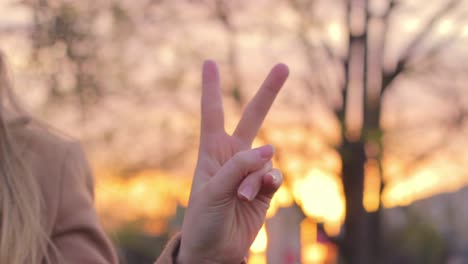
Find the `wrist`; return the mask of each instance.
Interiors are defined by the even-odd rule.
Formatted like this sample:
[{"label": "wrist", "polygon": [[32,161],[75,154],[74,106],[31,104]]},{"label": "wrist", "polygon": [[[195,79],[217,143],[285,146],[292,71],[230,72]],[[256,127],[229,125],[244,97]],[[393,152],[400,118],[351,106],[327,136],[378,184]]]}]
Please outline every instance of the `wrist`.
[{"label": "wrist", "polygon": [[175,259],[175,264],[185,264],[190,262],[188,260],[191,258],[188,258],[187,254],[179,247],[179,250],[178,250],[174,259]]},{"label": "wrist", "polygon": [[211,260],[209,260],[203,257],[198,254],[194,254],[189,252],[185,250],[180,246],[176,256],[174,259],[175,259],[175,264],[187,264],[191,263],[208,264],[217,264],[218,262]]}]

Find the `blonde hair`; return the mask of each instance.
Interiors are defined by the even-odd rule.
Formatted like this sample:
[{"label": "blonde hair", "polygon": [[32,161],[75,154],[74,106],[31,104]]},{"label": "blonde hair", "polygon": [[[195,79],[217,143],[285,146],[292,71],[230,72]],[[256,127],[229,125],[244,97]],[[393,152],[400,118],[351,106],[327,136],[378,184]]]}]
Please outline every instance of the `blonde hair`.
[{"label": "blonde hair", "polygon": [[12,136],[10,125],[7,119],[12,116],[28,118],[28,116],[19,105],[12,91],[10,79],[3,54],[0,51],[0,169],[0,263],[18,264],[35,263],[45,258],[50,262],[47,250],[51,244],[44,228],[41,218],[41,213],[44,205],[38,183],[25,163],[21,158],[21,154],[19,148],[20,144]]}]

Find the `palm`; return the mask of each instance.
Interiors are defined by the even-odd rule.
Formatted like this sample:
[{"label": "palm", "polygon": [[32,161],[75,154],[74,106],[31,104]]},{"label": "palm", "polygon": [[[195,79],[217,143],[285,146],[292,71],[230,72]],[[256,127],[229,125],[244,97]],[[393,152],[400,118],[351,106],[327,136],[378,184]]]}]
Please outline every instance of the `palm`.
[{"label": "palm", "polygon": [[[288,75],[288,69],[283,65],[278,65],[273,69],[256,95],[248,105],[235,131],[232,136],[227,134],[224,129],[224,118],[217,69],[214,63],[204,64],[203,81],[201,139],[198,163],[195,174],[189,206],[186,217],[188,222],[196,222],[198,232],[189,231],[193,237],[206,237],[204,243],[212,253],[212,259],[221,260],[235,260],[244,256],[264,221],[271,197],[278,186],[259,186],[254,197],[249,201],[239,198],[238,189],[242,187],[245,182],[252,182],[255,178],[258,183],[262,185],[262,177],[271,170],[271,162],[253,171],[245,171],[245,177],[240,183],[217,185],[212,184],[219,172],[225,164],[235,156],[238,152],[249,149],[273,101]],[[213,186],[222,186],[213,191]],[[186,224],[184,220],[184,229]],[[217,259],[215,255],[219,255]]]},{"label": "palm", "polygon": [[[222,247],[222,251],[233,252],[233,251],[244,252],[252,242],[254,238],[253,234],[257,233],[263,223],[268,206],[271,198],[261,194],[256,196],[254,200],[249,202],[243,200],[237,197],[236,192],[224,193],[215,200],[223,202],[215,205],[218,209],[215,214],[210,214],[209,218],[212,220],[206,228],[211,230],[223,238],[224,243],[216,245]],[[212,135],[209,143],[205,147],[208,153],[203,165],[196,171],[196,178],[206,182],[213,176],[213,172],[218,172],[224,163],[234,156],[234,154],[249,147],[244,142],[233,136],[229,136],[224,131],[216,135]],[[198,192],[201,194],[206,192],[203,182],[198,188],[191,192]],[[211,223],[220,223],[220,225],[215,226]],[[236,247],[236,245],[241,245],[241,247]]]},{"label": "palm", "polygon": [[[230,196],[229,202],[225,204],[224,211],[226,213],[221,216],[232,226],[233,232],[251,234],[253,230],[259,230],[263,222],[269,204],[270,198],[261,194],[257,195],[254,200],[247,202],[241,199],[233,192]],[[234,156],[237,152],[248,148],[251,146],[246,146],[244,142],[233,136],[230,136],[225,133],[221,133],[219,136],[214,138],[216,143],[212,145],[213,152],[212,157],[216,162],[213,163],[217,165],[212,171],[218,171],[225,162]],[[209,172],[205,172],[206,177],[212,177]],[[253,240],[253,237],[246,236],[247,240]],[[243,244],[251,244],[247,241],[243,241]]]}]

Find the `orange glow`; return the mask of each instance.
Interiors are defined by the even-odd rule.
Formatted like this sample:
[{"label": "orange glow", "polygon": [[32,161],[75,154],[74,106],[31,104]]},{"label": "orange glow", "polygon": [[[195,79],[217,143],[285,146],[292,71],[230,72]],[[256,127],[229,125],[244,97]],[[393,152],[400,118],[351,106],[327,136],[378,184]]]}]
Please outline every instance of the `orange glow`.
[{"label": "orange glow", "polygon": [[341,222],[344,218],[345,212],[344,199],[342,191],[341,182],[338,178],[323,172],[317,169],[312,169],[305,178],[297,180],[293,183],[293,192],[299,201],[302,208],[307,216],[318,219],[325,222],[331,221],[332,222]]},{"label": "orange glow", "polygon": [[306,245],[304,246],[303,253],[302,262],[305,263],[315,264],[324,263],[327,259],[327,248],[325,245],[318,243],[312,243],[314,244]]},{"label": "orange glow", "polygon": [[329,149],[330,150],[324,150],[320,160],[320,166],[324,168],[324,169],[337,175],[339,175],[341,170],[341,158],[338,153],[337,151]]},{"label": "orange glow", "polygon": [[[398,181],[394,180],[389,182],[383,192],[382,197],[382,202],[385,207],[403,206],[408,205],[416,200],[427,198],[438,193],[454,191],[461,187],[466,185],[466,180],[462,177],[451,177],[451,175],[457,175],[457,168],[450,166],[446,160],[442,159],[437,161],[432,161],[430,164],[420,168],[407,177],[398,179]],[[445,177],[440,177],[441,175],[445,175]]]},{"label": "orange glow", "polygon": [[341,230],[341,228],[344,218],[343,220],[337,221],[326,221],[324,224],[324,228],[326,233],[330,236],[338,236]]},{"label": "orange glow", "polygon": [[171,177],[163,173],[156,171],[145,171],[126,179],[106,177],[97,182],[96,189],[96,206],[98,211],[109,219],[107,225],[118,225],[122,223],[139,219],[146,219],[149,221],[143,225],[146,232],[153,234],[160,233],[165,229],[165,224],[169,218],[174,215],[177,203],[186,206],[188,199],[190,188],[190,181],[183,178]]},{"label": "orange glow", "polygon": [[[295,198],[307,216],[323,223],[326,233],[331,236],[339,235],[345,215],[345,201],[339,176],[341,164],[340,156],[336,151],[325,148],[323,143],[318,138],[306,139],[301,130],[296,130],[291,135],[290,139],[291,145],[300,145],[302,140],[306,140],[309,148],[320,153],[319,157],[309,160],[305,154],[294,151],[286,156],[281,167],[286,173],[290,185],[283,185],[275,195],[267,212],[267,218],[273,217],[279,208],[291,206]],[[97,206],[101,214],[105,215],[105,221],[115,221],[119,223],[125,221],[131,221],[143,217],[152,219],[142,225],[147,234],[158,235],[167,230],[167,220],[174,215],[176,204],[187,205],[190,183],[159,172],[146,172],[137,175],[128,180],[116,179],[104,180],[98,183],[97,192]],[[404,206],[421,199],[449,189],[448,184],[457,189],[465,184],[461,179],[452,183],[441,184],[439,175],[451,173],[436,171],[432,168],[426,168],[410,175],[404,175],[401,163],[397,158],[385,161],[385,179],[388,184],[382,196],[382,202],[385,207]],[[301,226],[302,250],[302,263],[332,263],[327,261],[331,254],[327,246],[316,242],[316,223],[303,222]],[[365,186],[363,204],[367,212],[377,211],[379,204],[379,189],[380,181],[378,164],[376,160],[370,160],[366,163],[365,172]],[[249,263],[260,264],[267,263],[265,254],[268,242],[264,226],[250,249]],[[264,144],[258,139],[253,145],[258,146]]]},{"label": "orange glow", "polygon": [[273,198],[270,204],[270,206],[267,212],[267,218],[269,218],[275,215],[278,208],[281,207],[288,207],[292,205],[293,203],[293,198],[290,193],[290,192],[285,185],[282,185],[276,193]]},{"label": "orange glow", "polygon": [[408,167],[402,161],[395,157],[386,157],[383,161],[384,179],[386,184],[381,197],[382,206],[388,208],[398,206],[406,206],[417,200],[423,199],[435,195],[439,193],[455,191],[468,183],[464,177],[454,176],[459,174],[458,168],[450,161],[445,158],[442,158],[421,164],[415,169],[409,172],[404,169]]},{"label": "orange glow", "polygon": [[325,263],[327,259],[328,251],[327,246],[317,242],[317,225],[312,219],[308,218],[301,223],[301,234],[302,256],[302,263]]},{"label": "orange glow", "polygon": [[400,205],[407,205],[414,201],[414,200],[429,196],[432,194],[437,187],[438,181],[440,181],[440,178],[430,170],[422,170],[417,173],[408,179],[402,180],[388,187],[384,191],[382,199],[385,207],[391,207]]},{"label": "orange glow", "polygon": [[365,175],[364,192],[363,203],[364,207],[367,212],[372,212],[376,211],[379,207],[380,201],[380,193],[379,195],[380,187],[380,181],[379,164],[377,160],[371,159],[366,162],[365,169]]},{"label": "orange glow", "polygon": [[307,218],[301,222],[301,239],[302,245],[311,244],[316,242],[317,240],[317,225],[312,219],[308,218]]},{"label": "orange glow", "polygon": [[306,159],[305,161],[303,156],[297,155],[292,154],[285,158],[286,162],[285,163],[284,168],[286,172],[292,172],[290,177],[293,177],[301,175],[301,172],[305,170],[306,168],[305,169]]},{"label": "orange glow", "polygon": [[248,264],[265,264],[267,263],[265,254],[253,254],[249,256]]},{"label": "orange glow", "polygon": [[265,226],[264,224],[257,235],[257,236],[250,248],[250,252],[258,254],[259,253],[265,252],[267,247],[267,241],[268,239]]},{"label": "orange glow", "polygon": [[[336,151],[327,149],[315,139],[309,140],[307,136],[307,131],[303,129],[290,129],[292,133],[287,141],[299,146],[301,139],[309,142],[323,154],[317,160],[309,160],[303,155],[296,154],[288,155],[281,163],[283,169],[289,180],[288,185],[284,184],[275,195],[267,212],[267,218],[274,217],[279,207],[289,207],[296,201],[303,210],[306,216],[324,224],[324,229],[328,235],[335,236],[339,234],[345,215],[345,201],[339,176],[341,164],[340,158]],[[141,219],[148,219],[142,225],[146,233],[157,235],[167,229],[167,220],[174,216],[177,204],[187,206],[190,189],[190,180],[186,178],[179,178],[160,171],[144,171],[128,178],[108,177],[97,177],[96,204],[99,212],[103,217],[106,226],[111,228],[125,222]],[[381,199],[383,207],[405,206],[416,200],[425,198],[444,191],[452,191],[465,185],[467,181],[462,178],[448,176],[441,180],[440,175],[455,175],[454,168],[449,168],[446,161],[433,162],[413,172],[409,175],[404,175],[401,162],[396,158],[391,159],[387,157],[384,161],[385,178],[387,185],[382,195]],[[377,161],[371,159],[365,165],[365,187],[363,204],[366,210],[370,212],[375,211],[379,204],[379,196],[378,191],[380,183],[379,170]],[[252,254],[265,252],[267,245],[267,238],[264,226],[251,249]],[[312,256],[319,254],[316,248],[307,253]],[[261,141],[257,139],[254,145],[262,145]]]},{"label": "orange glow", "polygon": [[161,220],[163,221],[150,221],[143,224],[144,231],[151,235],[155,235],[155,236],[163,234],[166,229],[167,231],[167,221]]}]

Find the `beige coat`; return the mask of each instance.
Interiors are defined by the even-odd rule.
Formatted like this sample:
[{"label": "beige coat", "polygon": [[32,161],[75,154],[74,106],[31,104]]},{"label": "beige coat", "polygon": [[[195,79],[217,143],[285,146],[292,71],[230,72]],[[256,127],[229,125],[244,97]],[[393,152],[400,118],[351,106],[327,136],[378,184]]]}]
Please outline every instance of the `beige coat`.
[{"label": "beige coat", "polygon": [[[52,242],[56,247],[66,263],[75,264],[114,264],[118,262],[114,249],[104,232],[99,222],[94,205],[93,177],[87,161],[80,145],[75,141],[47,130],[38,125],[21,124],[14,126],[12,136],[20,142],[22,155],[38,182],[43,195],[45,206],[42,216],[48,233]],[[161,264],[175,263],[172,255],[177,251],[180,239],[177,235],[168,244],[156,263]]]}]

